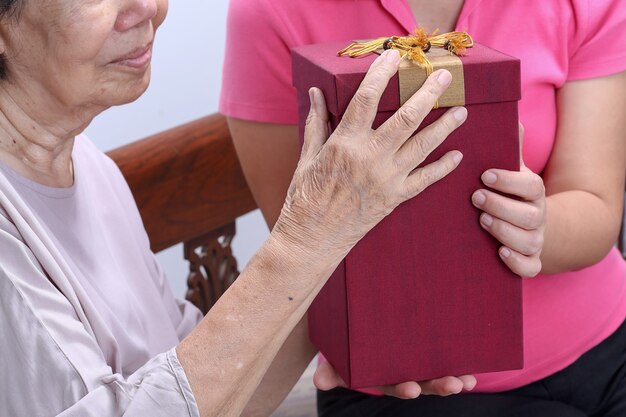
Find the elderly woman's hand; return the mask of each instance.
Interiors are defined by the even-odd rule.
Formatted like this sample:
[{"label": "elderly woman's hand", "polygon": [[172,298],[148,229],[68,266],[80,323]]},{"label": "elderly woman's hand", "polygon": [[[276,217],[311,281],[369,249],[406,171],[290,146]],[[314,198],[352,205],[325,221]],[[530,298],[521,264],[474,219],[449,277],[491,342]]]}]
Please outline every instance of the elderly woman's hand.
[{"label": "elderly woman's hand", "polygon": [[[486,186],[507,196],[489,190],[483,189],[476,191],[472,197],[473,204],[484,212],[480,216],[480,225],[502,243],[499,254],[504,263],[514,272],[522,277],[534,277],[541,271],[542,267],[540,256],[543,248],[546,214],[546,199],[543,179],[525,166],[520,155],[521,165],[521,171],[511,171],[496,169],[490,169],[484,172],[481,178]],[[523,140],[523,128],[520,123],[520,144]]]},{"label": "elderly woman's hand", "polygon": [[286,201],[274,231],[287,237],[290,242],[308,250],[321,249],[328,255],[341,254],[329,258],[338,261],[375,225],[402,202],[413,197],[454,170],[463,157],[458,151],[449,152],[437,161],[423,167],[415,168],[454,130],[464,122],[468,112],[462,107],[451,109],[435,122],[413,135],[451,81],[450,72],[443,70],[433,73],[422,88],[395,114],[377,130],[371,129],[380,98],[390,79],[397,71],[400,59],[397,51],[385,51],[373,64],[348,108],[341,123],[329,139],[327,111],[322,93],[317,89],[310,90],[311,109],[306,126],[304,146],[299,164],[289,189]]}]

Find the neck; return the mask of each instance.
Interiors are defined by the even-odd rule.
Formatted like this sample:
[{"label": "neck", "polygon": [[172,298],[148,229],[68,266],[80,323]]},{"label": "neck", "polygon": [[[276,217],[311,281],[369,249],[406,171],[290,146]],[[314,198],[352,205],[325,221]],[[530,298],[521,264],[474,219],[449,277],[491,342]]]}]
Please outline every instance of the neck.
[{"label": "neck", "polygon": [[421,26],[430,33],[436,29],[441,33],[449,32],[454,30],[459,15],[464,4],[464,0],[408,0],[409,5],[416,19],[417,24]]},{"label": "neck", "polygon": [[34,181],[47,186],[63,188],[71,186],[74,182],[71,158],[75,136],[83,131],[95,115],[77,114],[48,110],[63,108],[59,103],[49,103],[44,99],[31,101],[27,95],[21,94],[9,83],[0,83],[0,161],[18,173]]}]

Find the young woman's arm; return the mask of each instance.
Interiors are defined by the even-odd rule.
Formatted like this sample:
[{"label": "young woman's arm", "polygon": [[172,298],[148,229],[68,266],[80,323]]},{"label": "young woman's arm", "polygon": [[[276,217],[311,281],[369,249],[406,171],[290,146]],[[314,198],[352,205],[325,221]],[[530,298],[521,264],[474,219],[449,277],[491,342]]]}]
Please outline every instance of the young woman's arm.
[{"label": "young woman's arm", "polygon": [[544,174],[548,206],[545,243],[542,255],[543,272],[552,273],[580,269],[597,263],[605,256],[617,240],[622,219],[626,171],[626,71],[612,76],[588,80],[568,82],[558,93],[557,100],[559,122],[555,147]]}]

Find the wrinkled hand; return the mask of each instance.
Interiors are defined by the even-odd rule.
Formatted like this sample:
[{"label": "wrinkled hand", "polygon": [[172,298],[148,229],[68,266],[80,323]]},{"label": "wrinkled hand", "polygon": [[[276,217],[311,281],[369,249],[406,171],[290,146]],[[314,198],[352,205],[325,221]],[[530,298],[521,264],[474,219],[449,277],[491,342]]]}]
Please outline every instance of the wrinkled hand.
[{"label": "wrinkled hand", "polygon": [[[522,277],[534,277],[540,272],[542,267],[540,256],[543,248],[546,216],[546,199],[543,179],[525,166],[521,157],[521,171],[511,171],[496,169],[490,169],[484,172],[481,178],[484,184],[493,190],[520,198],[519,200],[488,190],[482,189],[475,192],[472,197],[473,204],[484,212],[480,216],[480,225],[502,243],[499,252],[500,257],[511,270]],[[523,128],[520,123],[520,145],[523,140]]]},{"label": "wrinkled hand", "polygon": [[[460,377],[447,377],[421,382],[407,382],[391,386],[375,387],[374,389],[382,392],[387,395],[403,399],[411,399],[416,398],[420,395],[436,395],[445,396],[459,393],[464,390],[469,392],[476,386],[476,379],[472,376],[462,376]],[[345,387],[346,385],[331,365],[327,361],[319,364],[314,376],[314,383],[317,388],[324,391],[339,387]]]},{"label": "wrinkled hand", "polygon": [[372,126],[381,96],[391,78],[397,71],[400,59],[397,51],[386,51],[374,62],[347,109],[342,121],[329,139],[328,114],[322,92],[317,89],[310,89],[311,109],[306,125],[304,148],[279,219],[274,230],[286,236],[290,241],[310,250],[317,248],[342,256],[375,225],[401,203],[413,197],[454,170],[462,158],[461,152],[451,151],[435,162],[416,169],[435,148],[466,119],[467,111],[463,108],[454,108],[417,134],[413,134],[450,83],[451,77],[449,71],[441,70],[432,74],[421,89],[386,122],[374,131]]}]

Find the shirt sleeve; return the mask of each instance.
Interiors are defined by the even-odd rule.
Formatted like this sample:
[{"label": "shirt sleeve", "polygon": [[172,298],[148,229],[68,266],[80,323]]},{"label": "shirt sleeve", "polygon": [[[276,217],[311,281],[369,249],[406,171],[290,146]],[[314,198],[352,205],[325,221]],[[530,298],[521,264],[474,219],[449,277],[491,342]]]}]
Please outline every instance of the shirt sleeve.
[{"label": "shirt sleeve", "polygon": [[58,415],[58,417],[142,417],[146,416],[163,417],[181,416],[190,417],[200,417],[197,406],[183,369],[178,360],[174,348],[168,352],[157,356],[128,378],[124,379],[119,375],[111,375],[102,379],[102,385],[89,393]]},{"label": "shirt sleeve", "polygon": [[294,44],[280,15],[267,0],[231,0],[229,7],[223,77],[220,105],[220,111],[227,116],[251,121],[287,124],[297,124],[298,114],[296,91],[292,84],[290,47]]},{"label": "shirt sleeve", "polygon": [[575,29],[573,39],[570,43],[570,61],[568,77],[569,81],[601,77],[617,73],[626,70],[626,3],[622,0],[575,0]]},{"label": "shirt sleeve", "polygon": [[174,349],[156,356],[134,373],[124,376],[113,372],[106,362],[95,336],[79,320],[71,304],[46,276],[36,258],[11,230],[5,218],[0,216],[0,333],[0,365],[4,382],[0,391],[0,415],[16,417],[42,417],[51,416],[74,417],[92,417],[145,416],[168,417],[174,416],[199,417],[199,413],[191,388]]}]

